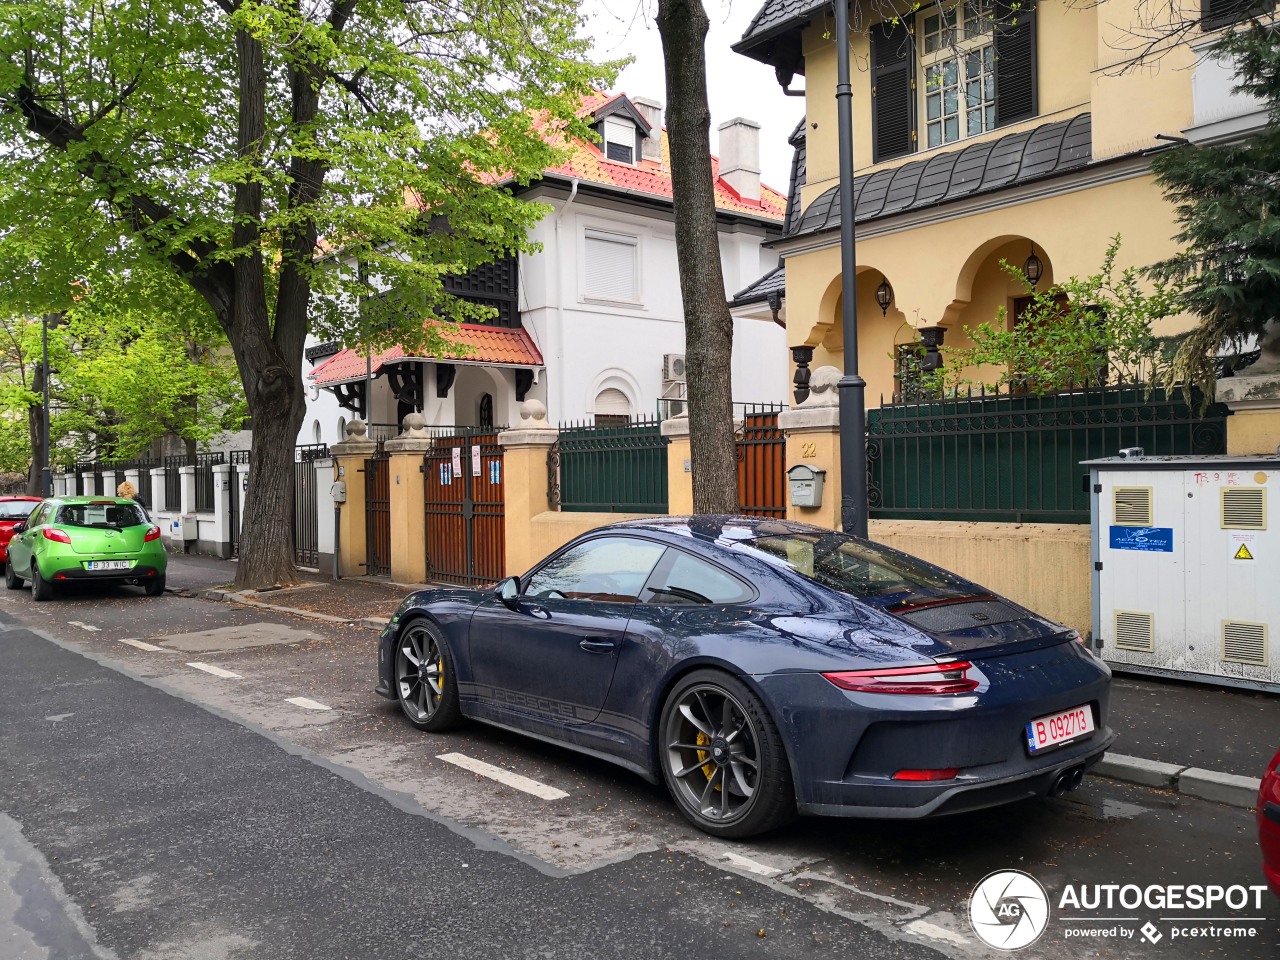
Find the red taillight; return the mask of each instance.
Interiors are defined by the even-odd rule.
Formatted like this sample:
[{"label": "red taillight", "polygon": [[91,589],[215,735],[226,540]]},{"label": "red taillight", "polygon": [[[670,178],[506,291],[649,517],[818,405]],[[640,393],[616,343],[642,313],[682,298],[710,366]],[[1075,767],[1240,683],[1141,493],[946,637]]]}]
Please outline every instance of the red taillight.
[{"label": "red taillight", "polygon": [[56,528],[44,527],[42,530],[42,534],[45,539],[66,544],[71,544],[71,538],[66,532]]},{"label": "red taillight", "polygon": [[143,538],[144,542],[149,542],[161,538],[161,530],[158,526],[152,525]]},{"label": "red taillight", "polygon": [[958,767],[932,770],[922,769],[912,769],[900,770],[893,775],[892,779],[900,781],[909,781],[918,782],[947,780],[954,779],[959,772]]},{"label": "red taillight", "polygon": [[969,692],[977,688],[980,682],[967,674],[973,667],[966,660],[909,667],[823,673],[824,677],[841,689],[858,692],[931,695]]}]

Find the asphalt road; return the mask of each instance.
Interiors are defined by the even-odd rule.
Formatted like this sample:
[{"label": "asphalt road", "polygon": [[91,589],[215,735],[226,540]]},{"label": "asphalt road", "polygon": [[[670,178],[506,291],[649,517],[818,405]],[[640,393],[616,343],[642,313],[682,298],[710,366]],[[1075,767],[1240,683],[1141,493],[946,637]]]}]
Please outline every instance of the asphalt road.
[{"label": "asphalt road", "polygon": [[[698,835],[679,818],[663,791],[603,763],[476,725],[441,736],[421,735],[402,722],[394,706],[372,695],[375,632],[181,597],[149,599],[127,589],[33,604],[25,592],[0,597],[0,642],[6,653],[0,688],[0,957],[242,958],[507,957],[991,957],[970,930],[966,905],[975,884],[994,869],[1024,869],[1047,887],[1055,909],[1046,932],[1024,957],[1275,957],[1280,949],[1280,904],[1268,897],[1257,909],[1176,915],[1168,911],[1084,912],[1058,909],[1062,891],[1079,884],[1253,884],[1260,883],[1251,813],[1094,778],[1073,795],[922,824],[807,819],[762,840],[732,845]],[[440,760],[457,752],[565,792],[565,798],[545,801]],[[1096,918],[1124,915],[1161,933],[1159,944],[1068,932],[1103,928]],[[1254,928],[1252,937],[1174,939],[1175,927],[1208,916],[1227,918],[1207,926]],[[239,628],[210,639],[183,635],[223,627]],[[194,661],[237,675],[231,679],[188,666]],[[289,701],[300,696],[330,709],[307,709]]]}]

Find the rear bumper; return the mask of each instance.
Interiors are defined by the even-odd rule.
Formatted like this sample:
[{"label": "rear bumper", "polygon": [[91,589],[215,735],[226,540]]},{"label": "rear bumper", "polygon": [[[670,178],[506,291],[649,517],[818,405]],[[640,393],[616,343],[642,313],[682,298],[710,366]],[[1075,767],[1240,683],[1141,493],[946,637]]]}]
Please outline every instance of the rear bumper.
[{"label": "rear bumper", "polygon": [[825,792],[846,793],[847,802],[817,803],[797,803],[801,813],[828,816],[893,819],[918,819],[955,814],[993,807],[1050,794],[1055,783],[1062,776],[1079,768],[1083,773],[1100,761],[1116,738],[1110,728],[1100,731],[1076,749],[1067,748],[1043,759],[1047,765],[1011,776],[984,778],[977,776],[939,783],[902,783],[886,780],[873,784],[824,784]]},{"label": "rear bumper", "polygon": [[47,575],[41,570],[42,576],[54,583],[81,582],[112,582],[125,583],[131,581],[145,581],[164,575],[164,569],[153,565],[145,564],[138,564],[126,571],[111,570],[107,571],[89,571],[80,566],[72,566],[56,569]]}]

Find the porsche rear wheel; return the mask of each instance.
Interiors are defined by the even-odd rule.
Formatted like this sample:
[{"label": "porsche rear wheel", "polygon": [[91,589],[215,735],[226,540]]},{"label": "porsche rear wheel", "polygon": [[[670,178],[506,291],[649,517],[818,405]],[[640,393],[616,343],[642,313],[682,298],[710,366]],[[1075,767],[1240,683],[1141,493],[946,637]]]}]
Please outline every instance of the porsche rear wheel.
[{"label": "porsche rear wheel", "polygon": [[425,619],[414,619],[402,628],[397,641],[394,664],[397,699],[406,717],[413,726],[423,731],[440,732],[456,726],[462,719],[453,664],[439,629]]},{"label": "porsche rear wheel", "polygon": [[672,690],[664,705],[661,722],[659,752],[665,781],[682,814],[702,831],[724,838],[746,838],[778,827],[795,817],[794,787],[780,733],[757,696],[739,680],[718,671],[698,670],[683,678]]}]

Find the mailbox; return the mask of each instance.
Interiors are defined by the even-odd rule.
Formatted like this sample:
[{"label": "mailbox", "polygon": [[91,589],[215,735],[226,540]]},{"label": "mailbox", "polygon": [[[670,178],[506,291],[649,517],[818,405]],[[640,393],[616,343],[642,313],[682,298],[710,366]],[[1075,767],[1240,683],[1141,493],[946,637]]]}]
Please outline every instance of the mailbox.
[{"label": "mailbox", "polygon": [[822,497],[825,474],[825,470],[815,469],[807,465],[801,464],[792,467],[787,471],[789,483],[791,505],[798,507],[816,508],[822,506]]}]

